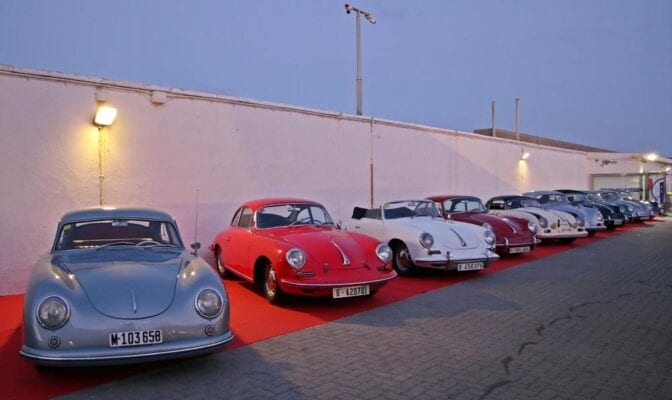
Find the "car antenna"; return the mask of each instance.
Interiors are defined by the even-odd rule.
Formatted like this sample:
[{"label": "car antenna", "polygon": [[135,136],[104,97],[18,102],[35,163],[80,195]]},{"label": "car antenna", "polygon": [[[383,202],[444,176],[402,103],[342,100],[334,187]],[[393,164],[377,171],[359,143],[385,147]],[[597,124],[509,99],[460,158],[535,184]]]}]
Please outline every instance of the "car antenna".
[{"label": "car antenna", "polygon": [[196,198],[195,219],[194,240],[194,241],[191,246],[193,250],[194,250],[192,254],[196,257],[198,255],[198,251],[200,247],[200,243],[199,243],[197,238],[198,228],[198,218],[199,196],[199,189],[196,189]]}]

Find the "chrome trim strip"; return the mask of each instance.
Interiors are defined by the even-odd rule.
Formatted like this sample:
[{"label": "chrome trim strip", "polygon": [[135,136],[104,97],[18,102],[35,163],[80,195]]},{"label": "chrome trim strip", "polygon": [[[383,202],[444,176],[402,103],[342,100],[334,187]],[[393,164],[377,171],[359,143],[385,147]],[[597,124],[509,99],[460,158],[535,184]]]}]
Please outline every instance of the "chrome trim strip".
[{"label": "chrome trim strip", "polygon": [[392,276],[381,279],[367,281],[353,282],[333,284],[311,283],[301,283],[288,281],[285,279],[281,279],[281,283],[282,283],[288,286],[304,288],[331,288],[351,286],[356,285],[373,284],[385,282],[397,277],[397,273],[395,271],[391,271],[393,275]]},{"label": "chrome trim strip", "polygon": [[331,243],[340,253],[343,259],[343,265],[346,266],[350,266],[351,264],[350,260],[349,259],[342,249],[338,245],[338,244],[333,241],[331,241]]}]

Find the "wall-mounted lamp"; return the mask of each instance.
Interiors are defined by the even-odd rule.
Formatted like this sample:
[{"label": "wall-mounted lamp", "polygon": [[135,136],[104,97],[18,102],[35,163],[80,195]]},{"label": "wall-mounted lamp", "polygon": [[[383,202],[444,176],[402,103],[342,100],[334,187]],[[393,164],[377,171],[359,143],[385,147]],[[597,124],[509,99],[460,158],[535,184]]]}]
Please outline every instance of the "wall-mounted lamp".
[{"label": "wall-mounted lamp", "polygon": [[531,154],[523,149],[521,149],[520,161],[521,160],[525,160],[529,158]]},{"label": "wall-mounted lamp", "polygon": [[103,183],[105,176],[104,177],[103,167],[104,141],[103,128],[112,125],[116,118],[117,112],[117,108],[101,103],[97,107],[93,122],[98,128],[99,154],[99,202],[102,207],[104,203],[103,198]]},{"label": "wall-mounted lamp", "polygon": [[94,119],[94,124],[99,127],[108,126],[112,125],[116,118],[117,112],[117,108],[105,104],[101,104],[97,108]]},{"label": "wall-mounted lamp", "polygon": [[648,161],[655,161],[658,157],[658,155],[654,153],[649,153],[645,155],[644,154],[644,159]]},{"label": "wall-mounted lamp", "polygon": [[664,170],[665,172],[669,172],[671,168],[670,166],[666,167]]}]

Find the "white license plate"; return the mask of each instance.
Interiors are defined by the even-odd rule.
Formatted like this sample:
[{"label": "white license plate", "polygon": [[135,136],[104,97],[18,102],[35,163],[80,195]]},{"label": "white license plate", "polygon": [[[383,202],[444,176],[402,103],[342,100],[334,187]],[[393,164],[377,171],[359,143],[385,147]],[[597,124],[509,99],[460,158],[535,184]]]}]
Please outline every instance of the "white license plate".
[{"label": "white license plate", "polygon": [[370,291],[369,285],[360,285],[356,286],[342,287],[337,288],[333,288],[333,298],[342,298],[362,296],[369,295]]},{"label": "white license plate", "polygon": [[468,263],[463,263],[457,264],[457,271],[461,271],[482,270],[484,267],[484,263],[482,262],[472,262]]},{"label": "white license plate", "polygon": [[614,225],[622,225],[623,223],[624,222],[620,219],[616,219],[615,221],[614,219]]},{"label": "white license plate", "polygon": [[513,247],[509,249],[509,253],[512,254],[523,253],[531,251],[529,246],[524,246],[522,247]]},{"label": "white license plate", "polygon": [[121,347],[143,345],[157,344],[162,343],[163,339],[161,330],[146,330],[144,331],[136,331],[118,332],[110,333],[109,338],[109,347]]}]

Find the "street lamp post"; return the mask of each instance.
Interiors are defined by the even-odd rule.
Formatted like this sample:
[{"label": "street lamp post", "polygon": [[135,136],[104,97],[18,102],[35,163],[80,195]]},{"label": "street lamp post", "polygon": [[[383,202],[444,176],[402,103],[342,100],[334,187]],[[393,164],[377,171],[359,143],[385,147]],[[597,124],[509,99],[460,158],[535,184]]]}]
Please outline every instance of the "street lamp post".
[{"label": "street lamp post", "polygon": [[357,103],[357,108],[356,115],[362,115],[362,80],[361,45],[360,15],[363,15],[367,20],[373,24],[377,22],[370,13],[366,11],[346,3],[345,6],[346,13],[350,14],[353,11],[356,15],[356,64],[357,68],[356,77]]}]

